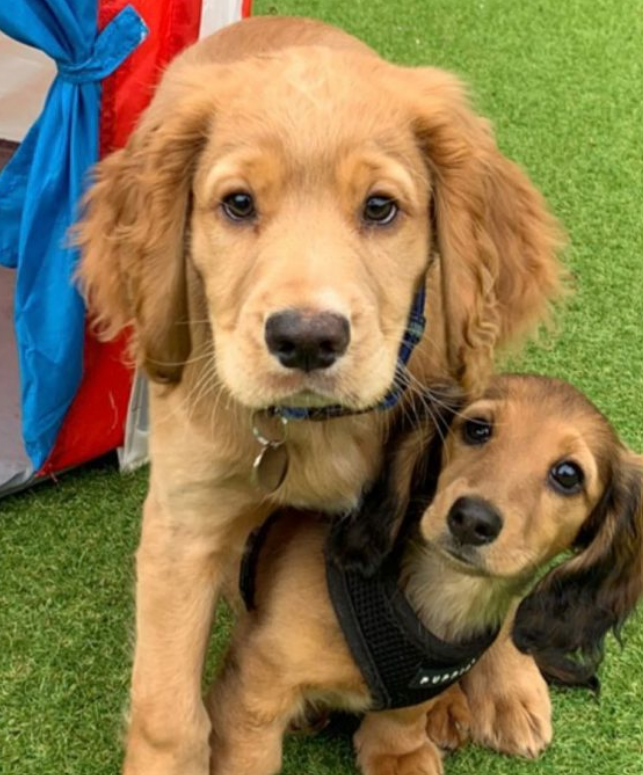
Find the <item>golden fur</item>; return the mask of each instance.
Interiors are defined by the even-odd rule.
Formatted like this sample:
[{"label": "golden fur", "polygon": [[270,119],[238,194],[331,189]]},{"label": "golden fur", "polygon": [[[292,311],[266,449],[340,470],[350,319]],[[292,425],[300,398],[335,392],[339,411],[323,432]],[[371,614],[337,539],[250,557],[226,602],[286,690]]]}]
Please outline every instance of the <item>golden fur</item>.
[{"label": "golden fur", "polygon": [[[359,765],[365,775],[433,775],[442,772],[440,747],[461,745],[469,731],[475,740],[506,753],[536,756],[552,738],[548,689],[530,657],[515,651],[506,653],[500,671],[492,653],[513,637],[530,647],[545,671],[552,664],[560,680],[568,653],[599,651],[607,628],[620,626],[643,591],[643,471],[640,459],[624,447],[605,418],[582,395],[565,383],[538,377],[506,376],[494,379],[486,395],[464,407],[454,421],[441,453],[442,462],[435,497],[421,514],[418,529],[405,550],[400,583],[421,620],[439,637],[453,641],[473,638],[505,621],[501,639],[461,681],[437,699],[410,709],[368,713],[354,739]],[[211,697],[214,734],[212,773],[219,775],[272,775],[280,770],[282,734],[307,702],[358,711],[369,709],[370,695],[344,641],[327,593],[323,549],[328,527],[322,520],[290,511],[276,522],[260,557],[255,610],[241,615],[225,665]],[[500,515],[503,523],[496,538],[480,545],[460,541],[448,522],[454,505],[463,497],[480,499]],[[562,461],[573,461],[585,474],[581,491],[562,495],[547,478],[551,467]],[[609,621],[592,634],[598,640],[562,644],[561,627],[575,639],[585,623],[605,617],[607,596],[612,599]],[[478,446],[466,441],[463,429],[468,421],[482,418],[493,425],[491,440]],[[527,594],[554,556],[575,548],[576,555],[553,570]],[[574,598],[575,576],[582,567],[587,577],[583,601]],[[502,704],[495,701],[498,681],[509,693]],[[627,488],[607,507],[606,502],[626,481]],[[415,458],[427,458],[426,445],[418,445]],[[600,570],[601,558],[610,557],[609,573]],[[510,688],[502,676],[508,671],[513,675]],[[535,611],[545,612],[542,624],[536,622]],[[522,704],[510,700],[523,695],[530,699]],[[412,493],[414,501],[423,496],[421,490]]]},{"label": "golden fur", "polygon": [[[514,344],[547,317],[550,302],[561,290],[561,270],[555,256],[560,234],[541,198],[522,171],[499,152],[487,122],[475,115],[457,78],[436,69],[393,67],[346,33],[313,21],[259,17],[228,28],[186,51],[171,64],[126,146],[99,163],[77,234],[84,255],[78,273],[93,315],[107,338],[131,326],[133,358],[151,379],[151,479],[137,559],[137,617],[130,725],[125,770],[130,775],[204,775],[207,769],[209,721],[200,697],[201,670],[223,568],[238,549],[247,530],[280,505],[294,505],[337,513],[353,506],[378,469],[389,417],[378,412],[321,423],[289,424],[290,473],[278,492],[266,497],[251,482],[251,464],[259,449],[251,433],[252,410],[274,404],[342,404],[356,409],[369,407],[386,393],[394,377],[397,350],[413,295],[427,268],[429,328],[403,379],[423,386],[452,375],[471,391],[483,388],[498,347]],[[349,351],[331,369],[306,372],[282,368],[265,348],[263,325],[271,311],[289,308],[340,313],[351,320]],[[402,212],[390,228],[366,227],[360,216],[366,196],[382,192],[398,200]],[[221,199],[241,189],[253,192],[259,215],[251,222],[233,223],[223,214]]]}]

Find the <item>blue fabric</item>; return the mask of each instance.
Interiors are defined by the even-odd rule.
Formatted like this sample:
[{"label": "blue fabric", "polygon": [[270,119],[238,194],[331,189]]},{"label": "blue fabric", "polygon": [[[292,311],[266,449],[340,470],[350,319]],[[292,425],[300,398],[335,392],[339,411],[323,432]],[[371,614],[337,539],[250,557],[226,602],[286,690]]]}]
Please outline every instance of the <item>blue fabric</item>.
[{"label": "blue fabric", "polygon": [[22,421],[25,447],[36,470],[42,466],[51,451],[67,411],[81,381],[85,312],[83,302],[72,282],[78,252],[69,245],[68,229],[75,219],[88,168],[97,161],[98,151],[101,80],[114,71],[145,37],[148,31],[137,12],[129,5],[98,34],[97,27],[97,0],[3,0],[0,4],[0,29],[15,39],[45,52],[56,61],[58,73],[51,87],[42,112],[0,177],[0,263],[16,269],[15,321],[21,379]]}]

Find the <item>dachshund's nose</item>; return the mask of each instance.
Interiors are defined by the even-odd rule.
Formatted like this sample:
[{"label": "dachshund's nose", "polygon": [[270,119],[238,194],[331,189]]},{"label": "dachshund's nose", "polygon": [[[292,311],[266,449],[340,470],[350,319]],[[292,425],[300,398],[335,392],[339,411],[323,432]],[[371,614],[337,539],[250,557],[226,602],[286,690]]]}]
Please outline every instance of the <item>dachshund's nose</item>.
[{"label": "dachshund's nose", "polygon": [[447,516],[447,523],[451,533],[462,545],[479,546],[493,542],[499,534],[503,525],[503,521],[501,517],[491,504],[482,499],[471,497],[460,497],[453,504]]},{"label": "dachshund's nose", "polygon": [[329,367],[346,352],[350,339],[350,323],[344,316],[332,312],[307,313],[296,310],[287,310],[269,315],[265,325],[265,339],[269,352],[275,356],[284,367],[302,370],[306,372]]}]

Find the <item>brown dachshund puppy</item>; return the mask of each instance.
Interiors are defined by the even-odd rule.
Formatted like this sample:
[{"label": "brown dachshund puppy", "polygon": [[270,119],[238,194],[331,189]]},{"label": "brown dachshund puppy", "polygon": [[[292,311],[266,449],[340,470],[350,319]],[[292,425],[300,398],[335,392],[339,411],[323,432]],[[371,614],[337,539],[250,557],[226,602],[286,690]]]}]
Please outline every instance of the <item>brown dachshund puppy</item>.
[{"label": "brown dachshund puppy", "polygon": [[[543,377],[510,375],[495,378],[484,395],[456,412],[435,456],[433,423],[414,423],[393,433],[387,470],[375,488],[377,500],[366,499],[365,507],[402,502],[418,515],[402,544],[398,583],[422,624],[440,639],[456,645],[501,627],[500,639],[511,636],[521,650],[534,656],[545,676],[570,684],[589,683],[600,661],[606,632],[619,629],[643,591],[642,461],[624,446],[605,417],[585,397],[567,383]],[[485,657],[439,697],[411,707],[375,712],[368,680],[355,662],[330,601],[323,553],[329,526],[323,521],[288,512],[273,523],[263,543],[257,569],[254,609],[242,615],[210,703],[215,737],[211,772],[217,775],[271,775],[281,768],[282,735],[307,703],[367,713],[354,739],[359,765],[366,775],[434,775],[442,771],[440,746],[457,743],[468,730],[475,741],[507,751],[499,730],[512,725],[523,739],[548,742],[551,737],[549,696],[546,684],[527,656],[516,654],[517,665],[507,665],[523,682],[530,682],[539,707],[505,710],[514,717],[498,719],[499,711],[476,681],[476,672],[491,676]],[[553,558],[570,549],[573,556],[535,581]],[[521,752],[537,756],[542,745],[536,742]],[[436,413],[427,403],[414,411]]]}]

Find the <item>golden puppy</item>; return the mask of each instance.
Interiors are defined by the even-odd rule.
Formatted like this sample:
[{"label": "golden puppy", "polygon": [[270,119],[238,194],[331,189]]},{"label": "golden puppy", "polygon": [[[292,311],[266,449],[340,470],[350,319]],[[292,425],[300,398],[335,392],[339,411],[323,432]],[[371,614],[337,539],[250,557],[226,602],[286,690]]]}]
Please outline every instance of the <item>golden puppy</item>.
[{"label": "golden puppy", "polygon": [[[412,468],[411,492],[387,471],[365,503],[365,510],[401,498],[410,503],[410,518],[398,572],[398,584],[424,626],[455,649],[505,624],[501,639],[511,635],[521,651],[533,654],[545,675],[566,683],[586,683],[595,676],[607,630],[619,628],[643,591],[643,470],[640,459],[625,448],[604,416],[570,384],[542,377],[513,375],[495,378],[484,395],[459,411],[437,456],[432,420],[427,427],[407,428],[390,439],[391,463]],[[324,557],[328,523],[290,511],[273,522],[259,551],[253,610],[243,614],[212,697],[214,737],[212,772],[220,775],[272,775],[280,770],[282,737],[290,721],[309,703],[363,712],[373,707],[372,678],[355,664],[355,641],[344,637],[329,598]],[[542,725],[540,739],[550,740],[549,699],[544,679],[533,669],[516,675],[519,682],[531,682],[541,707],[516,710],[508,697],[504,709],[496,708],[490,695],[476,688],[478,672],[488,685],[488,654],[472,667],[467,663],[449,679],[460,678],[468,703],[455,682],[443,697],[409,707],[367,713],[354,739],[359,765],[364,775],[431,775],[442,772],[440,749],[427,734],[427,712],[440,702],[454,703],[459,727],[470,727],[474,740],[505,750],[504,730],[511,725],[529,739],[531,725]],[[552,558],[571,548],[573,557],[547,573],[515,608]],[[440,729],[430,717],[428,732],[437,734],[439,743],[458,741],[453,729]],[[399,628],[401,620],[383,605],[378,627]],[[424,670],[422,683],[444,681],[444,674]],[[401,696],[412,697],[419,688],[414,678]],[[404,636],[411,642],[421,628],[415,621]],[[521,752],[535,755],[541,750],[534,735],[534,748]],[[371,584],[386,584],[389,576],[375,576]],[[404,644],[394,656],[403,661]],[[518,666],[529,658],[515,654]]]},{"label": "golden puppy", "polygon": [[[206,775],[210,723],[200,695],[201,670],[224,567],[240,549],[247,531],[280,506],[289,505],[337,513],[355,506],[364,487],[376,476],[392,411],[375,409],[391,391],[410,383],[422,386],[451,376],[471,391],[484,385],[498,347],[514,343],[546,318],[549,304],[560,290],[561,270],[555,256],[559,233],[541,198],[523,173],[498,152],[487,122],[474,114],[456,78],[436,69],[395,67],[340,30],[302,19],[259,18],[235,25],[185,51],[170,67],[126,146],[99,163],[77,236],[83,252],[79,273],[91,310],[107,337],[131,326],[133,358],[151,379],[151,479],[137,560],[136,645],[125,772],[129,775]],[[407,366],[401,367],[398,354],[413,301],[424,286],[430,325]],[[320,410],[321,419],[282,423],[256,416],[270,407],[273,412]]]}]

